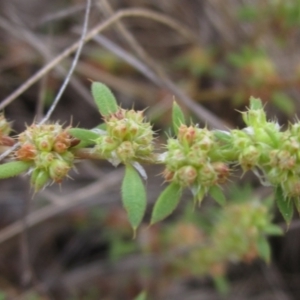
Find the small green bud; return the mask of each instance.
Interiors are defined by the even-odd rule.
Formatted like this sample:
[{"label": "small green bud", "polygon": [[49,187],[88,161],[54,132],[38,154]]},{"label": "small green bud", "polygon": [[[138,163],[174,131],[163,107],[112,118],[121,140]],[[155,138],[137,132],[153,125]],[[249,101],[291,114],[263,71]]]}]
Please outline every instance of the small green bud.
[{"label": "small green bud", "polygon": [[36,156],[34,161],[37,168],[43,168],[45,169],[49,167],[52,162],[54,158],[54,155],[50,152],[39,152]]},{"label": "small green bud", "polygon": [[199,174],[199,183],[204,186],[208,187],[216,184],[218,180],[218,175],[216,171],[213,166],[209,163],[207,163],[200,169]]},{"label": "small green bud", "polygon": [[188,144],[186,145],[190,145],[194,142],[196,135],[196,129],[193,127],[192,126],[188,127],[186,125],[182,124],[178,129],[178,138],[179,142],[183,144],[183,145]]},{"label": "small green bud", "polygon": [[299,197],[300,195],[300,183],[299,178],[300,177],[291,175],[291,176],[288,177],[286,181],[282,182],[282,188],[284,193],[287,198],[295,197]]},{"label": "small green bud", "polygon": [[50,178],[48,172],[43,169],[36,169],[32,172],[30,181],[34,188],[36,192],[40,190],[41,189],[46,186]]},{"label": "small green bud", "polygon": [[181,168],[175,173],[175,175],[176,181],[182,186],[189,186],[193,185],[197,177],[197,171],[194,167],[190,166],[185,166]]},{"label": "small green bud", "polygon": [[257,164],[260,156],[260,152],[259,151],[256,147],[252,146],[250,146],[242,150],[241,154],[239,156],[239,162],[244,171],[250,170],[250,169],[254,168]]},{"label": "small green bud", "polygon": [[34,141],[38,149],[38,150],[43,151],[48,151],[48,152],[52,150],[53,146],[53,142],[54,140],[52,136],[48,135],[44,135],[43,137],[39,137],[34,140],[36,141]]},{"label": "small green bud", "polygon": [[263,109],[259,109],[253,110],[254,109],[249,109],[248,112],[244,112],[242,113],[242,117],[246,125],[249,126],[256,128],[258,128],[265,125],[267,122],[267,120],[265,112]]},{"label": "small green bud", "polygon": [[70,169],[71,168],[69,164],[63,160],[58,159],[54,159],[50,165],[49,168],[49,174],[50,176],[55,182],[60,183],[63,179],[68,173]]},{"label": "small green bud", "polygon": [[128,141],[124,141],[126,142],[121,143],[119,147],[116,150],[117,155],[120,159],[121,161],[125,162],[133,159],[135,154],[132,143]]}]

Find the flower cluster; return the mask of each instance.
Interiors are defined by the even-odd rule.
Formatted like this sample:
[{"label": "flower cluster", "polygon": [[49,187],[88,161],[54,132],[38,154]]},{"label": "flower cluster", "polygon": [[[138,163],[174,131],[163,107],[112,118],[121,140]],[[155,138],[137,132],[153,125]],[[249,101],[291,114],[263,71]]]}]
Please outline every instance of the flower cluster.
[{"label": "flower cluster", "polygon": [[285,132],[278,133],[277,140],[275,144],[269,152],[265,164],[264,162],[266,176],[270,183],[276,186],[280,185],[286,198],[299,197],[300,195],[300,184],[299,180],[300,174],[300,123],[295,123],[288,128]]},{"label": "flower cluster", "polygon": [[273,122],[267,121],[263,108],[250,108],[248,111],[243,113],[243,118],[248,127],[243,130],[232,130],[229,135],[231,140],[228,148],[231,153],[231,159],[236,161],[240,164],[244,171],[259,169],[262,173],[256,173],[264,183],[268,183],[274,186],[281,186],[285,198],[300,197],[300,185],[299,181],[300,171],[300,123],[291,124],[286,131],[280,131],[280,127],[277,122]]},{"label": "flower cluster", "polygon": [[74,156],[70,150],[71,147],[78,143],[78,141],[73,139],[71,135],[68,133],[68,129],[63,129],[61,125],[56,123],[54,124],[50,124],[40,125],[34,124],[28,127],[27,130],[19,135],[20,148],[16,152],[16,158],[21,161],[32,162],[31,175],[31,182],[36,191],[43,187],[52,179],[54,182],[59,183],[66,177],[74,162]]},{"label": "flower cluster", "polygon": [[115,112],[104,118],[106,126],[106,132],[99,137],[95,142],[96,142],[95,150],[115,165],[119,164],[121,162],[126,163],[141,160],[146,160],[151,161],[153,148],[153,131],[150,123],[144,121],[144,116],[143,111],[127,110],[120,108]]},{"label": "flower cluster", "polygon": [[14,140],[13,139],[9,137],[9,135],[11,131],[11,127],[9,122],[7,121],[2,113],[0,113],[0,149],[5,151],[5,147],[2,146],[11,146],[14,144]]},{"label": "flower cluster", "polygon": [[187,126],[183,124],[178,128],[178,135],[177,139],[171,138],[168,140],[167,147],[167,151],[164,160],[166,167],[163,173],[165,180],[175,182],[184,187],[190,187],[197,197],[207,192],[211,186],[217,185],[225,182],[229,175],[229,168],[222,157],[222,152],[220,146],[213,133],[205,128],[201,129],[196,126]]},{"label": "flower cluster", "polygon": [[[270,249],[266,237],[269,235],[278,235],[282,234],[281,228],[272,224],[272,219],[268,206],[257,199],[241,203],[233,203],[227,206],[218,212],[214,211],[216,222],[208,233],[201,228],[195,222],[180,221],[176,225],[172,224],[168,230],[167,236],[163,236],[163,241],[167,241],[167,245],[163,246],[167,251],[179,249],[183,244],[190,249],[184,257],[176,260],[175,265],[179,271],[183,269],[190,273],[197,275],[209,275],[213,277],[217,277],[224,276],[229,263],[245,262],[249,263],[260,257],[267,261],[270,259]],[[179,241],[178,234],[182,237]]]}]

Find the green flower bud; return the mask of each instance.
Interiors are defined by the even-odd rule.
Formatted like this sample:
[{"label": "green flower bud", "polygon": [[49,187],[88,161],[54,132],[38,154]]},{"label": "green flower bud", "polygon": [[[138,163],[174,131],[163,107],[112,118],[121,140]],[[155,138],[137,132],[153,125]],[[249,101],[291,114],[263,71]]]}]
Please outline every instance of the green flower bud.
[{"label": "green flower bud", "polygon": [[117,155],[121,161],[125,162],[133,159],[135,154],[132,143],[128,141],[124,141],[126,142],[121,143],[119,147],[116,150]]},{"label": "green flower bud", "polygon": [[267,121],[266,114],[264,110],[263,109],[259,109],[253,110],[254,109],[249,109],[248,112],[242,112],[242,117],[246,125],[254,128],[258,128],[262,126],[266,125]]},{"label": "green flower bud", "polygon": [[290,152],[283,150],[281,151],[279,151],[277,156],[278,160],[278,167],[282,170],[289,170],[293,169],[296,163],[296,158],[293,156],[291,156]]},{"label": "green flower bud", "polygon": [[125,114],[126,118],[132,120],[137,123],[142,123],[144,119],[144,115],[143,111],[136,111],[132,109],[125,112]]},{"label": "green flower bud", "polygon": [[199,171],[199,177],[198,175],[199,183],[202,185],[208,187],[216,184],[218,180],[218,175],[216,171],[213,166],[209,163],[206,163]]},{"label": "green flower bud", "polygon": [[125,123],[121,123],[119,124],[115,124],[117,125],[113,127],[112,132],[112,136],[116,138],[123,139],[124,139],[127,133],[127,127]]},{"label": "green flower bud", "polygon": [[37,168],[42,168],[47,169],[50,165],[54,159],[54,155],[50,152],[39,152],[36,156],[34,161]]},{"label": "green flower bud", "polygon": [[49,174],[50,176],[55,182],[60,183],[63,179],[68,173],[70,169],[70,165],[66,162],[63,160],[58,159],[54,159],[50,165],[49,168]]},{"label": "green flower bud", "polygon": [[260,152],[256,147],[252,146],[246,147],[248,148],[243,149],[239,156],[239,162],[244,171],[250,170],[251,169],[257,165],[260,156]]},{"label": "green flower bud", "polygon": [[49,135],[44,135],[44,136],[36,138],[35,141],[34,141],[38,149],[38,150],[43,151],[48,151],[48,152],[52,150],[53,146],[54,139],[53,136]]},{"label": "green flower bud", "polygon": [[68,151],[59,155],[60,159],[64,160],[65,162],[71,166],[73,164],[74,160],[74,155],[70,152]]},{"label": "green flower bud", "polygon": [[50,178],[48,172],[43,169],[34,169],[32,173],[31,172],[31,177],[30,181],[36,192],[46,186]]},{"label": "green flower bud", "polygon": [[65,143],[57,141],[56,141],[53,146],[53,150],[58,153],[63,153],[67,151],[68,147]]},{"label": "green flower bud", "polygon": [[183,124],[179,127],[178,132],[178,138],[179,142],[183,144],[184,145],[191,145],[194,141],[196,137],[196,128],[192,127],[193,126],[188,127],[185,125]]},{"label": "green flower bud", "polygon": [[294,176],[292,175],[288,177],[286,181],[282,182],[281,184],[283,191],[287,198],[295,197],[299,197],[300,195],[300,185],[299,176]]},{"label": "green flower bud", "polygon": [[275,167],[274,167],[269,170],[268,170],[267,174],[267,178],[270,183],[274,185],[277,185],[287,180],[287,173]]},{"label": "green flower bud", "polygon": [[213,168],[215,171],[217,175],[217,183],[220,184],[225,183],[227,180],[229,176],[230,170],[227,164],[226,164],[222,162],[216,162],[212,163]]},{"label": "green flower bud", "polygon": [[175,173],[175,178],[178,183],[184,187],[193,185],[197,177],[197,171],[194,167],[190,166],[185,166],[181,168]]}]

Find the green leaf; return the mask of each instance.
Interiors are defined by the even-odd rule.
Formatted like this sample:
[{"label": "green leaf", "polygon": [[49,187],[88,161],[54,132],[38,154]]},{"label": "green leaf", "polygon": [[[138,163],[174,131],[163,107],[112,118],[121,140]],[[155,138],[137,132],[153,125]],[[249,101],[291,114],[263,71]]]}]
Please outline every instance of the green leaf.
[{"label": "green leaf", "polygon": [[260,257],[264,259],[266,263],[269,263],[270,261],[271,255],[271,251],[269,243],[265,237],[261,236],[258,238],[257,245],[258,252],[260,256]]},{"label": "green leaf", "polygon": [[222,190],[219,186],[213,186],[209,189],[209,193],[212,198],[220,205],[222,206],[225,205],[226,201],[225,195],[224,194]]},{"label": "green leaf", "polygon": [[185,118],[183,113],[181,109],[177,103],[175,102],[177,101],[173,101],[172,112],[172,118],[173,128],[176,135],[178,134],[178,128],[183,124],[185,124]]},{"label": "green leaf", "polygon": [[295,104],[292,98],[289,97],[289,96],[282,92],[274,92],[272,95],[272,100],[273,104],[283,112],[289,115],[293,114],[295,111]]},{"label": "green leaf", "polygon": [[102,123],[97,126],[95,127],[104,131],[107,131],[107,124],[106,123]]},{"label": "green leaf", "polygon": [[91,130],[80,128],[70,128],[68,132],[74,137],[80,140],[80,144],[76,146],[76,148],[80,148],[95,144],[95,142],[94,141],[100,136],[96,133],[91,131]]},{"label": "green leaf", "polygon": [[141,222],[145,212],[146,206],[146,194],[144,185],[139,175],[135,169],[130,165],[126,165],[125,174],[122,185],[122,198],[123,204],[126,210],[128,215],[129,221],[134,230],[134,236],[137,228]]},{"label": "green leaf", "polygon": [[277,225],[273,224],[268,224],[263,230],[265,234],[270,235],[282,235],[283,233],[283,231],[281,227]]},{"label": "green leaf", "polygon": [[246,6],[242,6],[239,10],[238,8],[238,16],[241,21],[244,21],[249,22],[257,20],[257,19],[259,16],[259,11],[256,6],[250,5],[244,5]]},{"label": "green leaf", "polygon": [[118,106],[115,98],[111,91],[107,86],[102,83],[98,82],[93,82],[91,87],[92,93],[93,96],[96,104],[102,116],[107,116],[111,114],[116,112],[118,110]]},{"label": "green leaf", "polygon": [[143,292],[142,292],[135,298],[133,299],[136,300],[146,300],[147,294],[144,290]]},{"label": "green leaf", "polygon": [[261,100],[261,99],[253,97],[252,95],[250,98],[250,109],[254,110],[258,110],[263,108],[263,106]]},{"label": "green leaf", "polygon": [[298,214],[300,214],[300,198],[299,197],[295,197],[293,198],[292,199],[292,200],[294,203],[297,210]]},{"label": "green leaf", "polygon": [[292,201],[284,196],[282,189],[280,186],[278,186],[275,191],[275,197],[277,205],[284,219],[287,223],[289,225],[292,219],[294,210],[293,203]]},{"label": "green leaf", "polygon": [[26,171],[32,166],[32,162],[15,161],[6,163],[0,165],[0,179],[3,179],[13,177],[18,175]]},{"label": "green leaf", "polygon": [[225,277],[221,275],[219,276],[214,276],[213,278],[214,284],[218,292],[223,296],[228,295],[230,288],[229,283]]},{"label": "green leaf", "polygon": [[151,225],[157,222],[162,220],[171,214],[177,206],[179,202],[182,193],[182,189],[181,186],[176,183],[173,182],[168,186],[167,187],[160,195],[154,206],[151,219]]},{"label": "green leaf", "polygon": [[213,133],[216,138],[220,141],[227,143],[229,143],[232,139],[232,137],[230,133],[231,132],[219,130],[214,130]]},{"label": "green leaf", "polygon": [[114,236],[110,242],[109,257],[112,262],[116,262],[121,258],[129,254],[131,254],[138,249],[136,243],[131,240],[126,240],[125,242],[124,238],[118,237],[119,236]]}]

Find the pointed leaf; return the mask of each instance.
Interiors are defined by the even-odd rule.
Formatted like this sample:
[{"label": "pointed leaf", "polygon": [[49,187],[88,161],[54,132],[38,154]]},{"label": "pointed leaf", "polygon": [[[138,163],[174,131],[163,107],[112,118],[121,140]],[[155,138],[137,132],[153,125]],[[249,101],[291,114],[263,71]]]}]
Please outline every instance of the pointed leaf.
[{"label": "pointed leaf", "polygon": [[221,141],[227,143],[229,143],[232,139],[230,132],[221,130],[214,130],[213,133],[216,138]]},{"label": "pointed leaf", "polygon": [[183,113],[181,109],[177,103],[175,102],[177,101],[173,101],[172,112],[172,118],[173,128],[176,135],[178,134],[178,128],[183,124],[185,124],[185,118]]},{"label": "pointed leaf", "polygon": [[209,191],[210,196],[219,204],[222,206],[226,203],[226,199],[224,194],[222,190],[219,186],[212,186]]},{"label": "pointed leaf", "polygon": [[261,258],[264,259],[266,263],[268,263],[270,262],[271,254],[271,249],[268,241],[265,237],[261,236],[258,238],[257,245],[258,252]]},{"label": "pointed leaf", "polygon": [[80,140],[80,144],[76,146],[76,148],[80,148],[95,144],[95,142],[94,141],[100,136],[96,133],[91,131],[91,130],[80,128],[70,128],[68,132],[74,137]]},{"label": "pointed leaf", "polygon": [[28,170],[32,165],[32,163],[30,162],[16,161],[11,162],[5,163],[0,165],[0,179],[8,178],[16,176]]},{"label": "pointed leaf", "polygon": [[91,90],[92,88],[92,94],[96,104],[102,116],[107,116],[111,114],[116,112],[118,110],[118,106],[115,98],[111,91],[107,86],[102,83],[98,82],[93,82],[92,85]]},{"label": "pointed leaf", "polygon": [[294,210],[293,206],[293,202],[289,199],[284,196],[282,189],[279,185],[276,189],[275,193],[275,197],[277,205],[284,219],[287,223],[289,225],[292,219]]},{"label": "pointed leaf", "polygon": [[151,219],[151,225],[157,222],[162,220],[171,214],[177,206],[179,202],[182,193],[182,189],[181,186],[176,183],[171,183],[160,195],[154,206]]},{"label": "pointed leaf", "polygon": [[263,106],[261,100],[261,99],[253,97],[252,95],[250,98],[250,109],[254,110],[258,110],[263,108]]},{"label": "pointed leaf", "polygon": [[292,199],[294,203],[297,210],[298,214],[300,214],[300,198],[298,197],[296,197]]},{"label": "pointed leaf", "polygon": [[214,284],[218,292],[223,296],[228,295],[230,288],[230,286],[228,281],[225,276],[220,275],[218,276],[214,276],[213,279]]},{"label": "pointed leaf", "polygon": [[295,111],[295,104],[293,99],[286,94],[282,92],[274,92],[272,96],[272,100],[275,106],[288,115],[292,115]]},{"label": "pointed leaf", "polygon": [[144,291],[140,293],[134,300],[146,300],[147,295],[148,294]]},{"label": "pointed leaf", "polygon": [[263,230],[266,235],[282,235],[283,233],[283,231],[281,227],[277,225],[273,224],[269,224],[263,229],[265,230]]},{"label": "pointed leaf", "polygon": [[140,177],[135,169],[131,165],[127,165],[125,170],[125,174],[122,185],[122,198],[123,204],[127,212],[130,223],[133,228],[135,233],[137,228],[141,222],[145,212],[146,206],[146,194],[144,185]]}]

